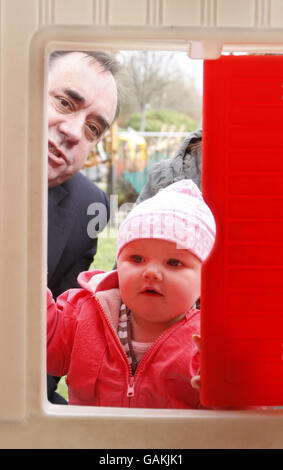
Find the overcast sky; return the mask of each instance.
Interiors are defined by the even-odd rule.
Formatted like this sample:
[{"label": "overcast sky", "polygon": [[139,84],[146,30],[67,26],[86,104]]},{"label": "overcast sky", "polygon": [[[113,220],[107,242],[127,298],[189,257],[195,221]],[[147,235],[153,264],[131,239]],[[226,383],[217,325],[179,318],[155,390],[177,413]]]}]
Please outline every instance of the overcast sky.
[{"label": "overcast sky", "polygon": [[203,60],[195,59],[190,59],[188,55],[184,52],[176,52],[175,54],[178,56],[181,66],[184,71],[184,73],[189,73],[187,74],[193,77],[194,77],[196,85],[197,85],[198,89],[202,92],[203,84],[202,82],[203,78]]},{"label": "overcast sky", "polygon": [[[195,59],[190,59],[186,52],[174,52],[178,60],[181,69],[183,70],[184,74],[188,74],[190,77],[194,78],[195,83],[202,95],[203,83],[203,60]],[[162,50],[161,54],[172,54],[172,51],[168,52]],[[131,54],[134,51],[120,51],[122,52]]]}]

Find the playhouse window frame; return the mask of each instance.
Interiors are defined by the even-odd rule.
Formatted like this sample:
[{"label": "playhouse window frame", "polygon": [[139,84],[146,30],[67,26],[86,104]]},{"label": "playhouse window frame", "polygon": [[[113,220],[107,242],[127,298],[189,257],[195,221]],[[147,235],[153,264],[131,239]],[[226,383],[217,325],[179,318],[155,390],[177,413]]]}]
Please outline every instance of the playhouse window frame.
[{"label": "playhouse window frame", "polygon": [[[35,344],[40,353],[36,363],[40,365],[40,374],[37,374],[37,390],[41,391],[36,407],[42,417],[58,419],[63,418],[90,419],[94,421],[109,420],[119,420],[127,422],[131,419],[152,422],[165,420],[168,425],[177,423],[177,427],[199,430],[201,425],[199,420],[208,420],[209,428],[220,425],[231,427],[235,425],[251,423],[251,427],[256,429],[258,425],[258,419],[268,420],[280,415],[281,411],[268,410],[264,411],[248,410],[174,410],[94,407],[54,405],[47,401],[46,391],[46,320],[45,275],[43,266],[46,262],[47,244],[47,159],[38,159],[38,154],[43,155],[47,144],[46,91],[48,64],[48,59],[51,52],[58,50],[89,50],[102,49],[114,52],[121,50],[152,50],[189,51],[189,41],[178,38],[169,42],[170,37],[161,39],[156,32],[149,38],[146,31],[136,35],[137,30],[129,28],[127,32],[100,27],[98,31],[88,27],[79,27],[63,28],[46,28],[38,32],[34,37],[31,45],[30,64],[30,105],[29,128],[30,132],[37,128],[37,140],[31,139],[29,146],[29,167],[34,169],[37,178],[33,177],[29,182],[28,204],[30,213],[34,213],[41,208],[42,212],[42,217],[32,223],[33,229],[39,236],[41,241],[40,247],[35,249],[30,265],[36,269],[37,279],[33,276],[29,283],[27,294],[27,313],[31,304],[33,313],[38,309],[41,314],[41,320],[36,322],[36,326],[31,333],[35,340]],[[236,47],[227,45],[222,47],[224,52],[237,52]],[[43,115],[42,124],[38,122],[38,115]],[[39,198],[35,203],[34,194],[40,194]],[[31,347],[27,356],[32,357]],[[215,51],[216,55],[220,52],[216,46]],[[35,336],[40,332],[40,340]],[[37,281],[33,286],[33,280]],[[243,50],[242,45],[239,50]]]}]

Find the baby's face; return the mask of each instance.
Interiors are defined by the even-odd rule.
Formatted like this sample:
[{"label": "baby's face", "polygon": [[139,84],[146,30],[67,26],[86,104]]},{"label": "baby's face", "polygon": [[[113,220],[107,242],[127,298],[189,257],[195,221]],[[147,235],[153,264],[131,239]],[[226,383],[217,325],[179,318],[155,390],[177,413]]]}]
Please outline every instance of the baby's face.
[{"label": "baby's face", "polygon": [[175,243],[156,239],[140,239],[128,243],[123,249],[118,258],[117,264],[120,288],[122,299],[134,315],[135,319],[149,325],[159,323],[162,329],[166,329],[171,324],[178,320],[195,302],[200,297],[201,277],[201,261],[187,250],[177,249]]}]

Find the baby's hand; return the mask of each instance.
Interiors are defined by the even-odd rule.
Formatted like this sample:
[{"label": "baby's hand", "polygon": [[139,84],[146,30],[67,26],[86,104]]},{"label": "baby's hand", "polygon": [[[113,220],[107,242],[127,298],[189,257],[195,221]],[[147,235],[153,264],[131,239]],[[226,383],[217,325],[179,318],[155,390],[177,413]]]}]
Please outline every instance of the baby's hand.
[{"label": "baby's hand", "polygon": [[[191,384],[193,388],[200,390],[201,383],[200,376],[201,375],[195,375],[191,380]],[[201,339],[199,335],[193,335],[192,337],[198,349],[199,351],[200,349],[200,343]]]}]

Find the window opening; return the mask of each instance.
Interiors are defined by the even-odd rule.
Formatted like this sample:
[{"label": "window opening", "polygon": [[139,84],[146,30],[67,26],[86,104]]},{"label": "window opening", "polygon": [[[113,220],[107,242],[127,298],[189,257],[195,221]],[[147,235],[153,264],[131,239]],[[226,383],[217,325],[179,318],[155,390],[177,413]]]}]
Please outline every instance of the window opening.
[{"label": "window opening", "polygon": [[[96,128],[86,122],[88,132],[102,132],[101,140],[89,148],[88,156],[80,171],[91,182],[108,194],[110,201],[110,222],[101,232],[100,222],[90,204],[87,213],[87,234],[91,239],[98,236],[99,248],[90,264],[90,268],[112,270],[116,261],[116,238],[119,225],[129,212],[143,198],[151,166],[159,162],[171,161],[188,134],[202,128],[202,61],[190,61],[184,53],[133,51],[121,51],[117,57],[124,67],[117,79],[120,91],[121,109],[118,121],[104,130],[100,121]],[[251,206],[242,203],[248,192],[254,200],[260,195],[256,185],[266,173],[259,156],[259,146],[257,142],[251,152],[251,159],[241,159],[244,147],[249,147],[251,139],[239,121],[241,107],[245,101],[243,119],[247,119],[246,110],[253,118],[253,130],[257,133],[264,129],[256,110],[263,106],[272,123],[273,147],[280,150],[280,143],[273,131],[279,125],[275,118],[280,115],[281,97],[277,92],[282,85],[280,77],[269,79],[266,68],[262,67],[259,55],[270,64],[281,64],[281,57],[270,54],[257,54],[237,53],[250,68],[250,58],[260,64],[258,71],[264,75],[257,77],[253,69],[249,69],[252,80],[246,78],[246,69],[233,69],[234,76],[226,74],[226,82],[218,75],[219,82],[223,83],[223,87],[218,87],[218,100],[208,92],[217,86],[213,80],[206,88],[205,105],[209,104],[204,116],[206,153],[210,155],[206,163],[206,170],[210,176],[210,183],[201,188],[201,171],[202,137],[196,134],[187,149],[188,157],[182,162],[190,168],[191,160],[201,156],[194,174],[196,184],[203,190],[208,200],[213,201],[213,193],[219,195],[222,190],[227,192],[219,198],[224,202],[223,210],[225,215],[222,223],[229,223],[223,233],[224,260],[234,259],[230,269],[229,265],[222,284],[226,294],[229,279],[243,283],[244,275],[239,276],[239,266],[243,267],[243,271],[250,269],[260,278],[261,268],[272,275],[273,282],[277,282],[275,271],[281,269],[277,262],[270,261],[272,240],[269,239],[269,248],[260,237],[257,244],[265,245],[265,258],[260,269],[255,250],[247,248],[246,240],[242,240],[245,246],[245,257],[249,266],[242,266],[236,255],[241,243],[235,238],[229,227],[238,223],[240,215],[234,220],[232,216],[237,209],[234,203],[237,198],[236,180],[244,190],[240,205],[246,214]],[[229,343],[228,362],[223,366],[229,386],[234,383],[233,369],[237,373],[239,385],[245,373],[244,379],[258,395],[267,393],[266,385],[261,389],[262,376],[256,374],[256,369],[259,364],[258,358],[265,354],[260,347],[252,348],[252,361],[246,361],[246,368],[241,367],[240,361],[236,363],[232,344],[250,349],[256,341],[255,337],[238,341],[232,334],[234,340]],[[267,365],[265,371],[272,375],[273,382],[276,374],[276,362],[280,370],[282,357],[281,341],[269,341],[268,333],[264,333],[264,343],[268,344],[268,359],[273,361],[272,369]],[[231,326],[238,313],[228,308],[238,288],[235,284],[223,305],[224,316],[232,312],[227,324]],[[271,193],[281,185],[270,184],[270,192],[264,200],[265,205],[273,198],[278,206],[281,195]],[[67,106],[74,106],[64,97],[53,94],[49,99],[60,98],[55,104],[66,112]],[[275,165],[271,172],[271,177],[280,178],[280,159],[271,157],[270,161]],[[209,148],[218,149],[216,153],[223,156],[223,165],[220,173]],[[254,212],[247,223],[243,225],[248,237],[252,236],[247,227],[257,223],[260,214]],[[63,377],[56,392],[68,400],[66,382]],[[239,147],[231,145],[235,129],[239,130],[243,145]],[[61,158],[60,149],[51,141],[48,147],[54,158]],[[213,68],[213,64],[224,63],[230,54],[223,54],[223,59],[207,62],[207,68]],[[67,97],[82,105],[82,100],[68,89]],[[213,138],[222,132],[223,149],[219,143],[212,145]],[[209,290],[215,291],[212,280],[218,276],[216,272],[210,276]],[[229,116],[232,121],[222,127],[218,125]],[[218,182],[216,192],[213,187],[212,174]],[[281,321],[277,312],[274,316],[275,325]],[[247,299],[241,283],[240,297]],[[226,364],[232,360],[234,366],[227,371]],[[279,287],[272,299],[280,298]],[[280,242],[277,238],[273,247],[280,248]],[[274,216],[271,222],[280,228],[280,220],[274,222]],[[230,190],[235,191],[229,199],[225,199]],[[245,305],[239,310],[249,314]],[[239,168],[240,162],[245,160],[244,168]],[[255,155],[257,155],[256,172],[254,168]],[[191,66],[198,70],[194,76]],[[245,405],[245,395],[240,404]],[[251,312],[255,313],[255,301]],[[221,343],[224,351],[227,344]],[[253,322],[250,314],[250,328]],[[246,120],[247,129],[251,124]],[[245,183],[249,177],[250,185]],[[219,119],[214,120],[218,112]],[[258,307],[261,315],[263,310]],[[224,179],[219,179],[221,173]]]},{"label": "window opening", "polygon": [[[90,146],[87,158],[79,172],[98,188],[108,194],[110,202],[110,221],[101,233],[100,221],[96,218],[96,208],[88,205],[86,217],[86,227],[88,238],[98,238],[98,249],[90,264],[91,269],[112,270],[116,261],[116,239],[118,227],[126,215],[144,194],[143,192],[151,166],[159,162],[171,160],[190,133],[198,133],[202,122],[202,61],[189,59],[187,54],[180,52],[152,51],[120,51],[117,58],[122,67],[117,77],[120,99],[120,114],[117,122],[102,132],[102,139]],[[52,69],[58,60],[63,59],[54,52],[51,58],[48,83],[49,91],[48,101],[52,116],[49,120],[49,154],[51,153],[51,173],[60,158],[68,158],[68,152],[62,156],[64,145],[59,145],[58,132],[62,143],[68,131],[57,115],[72,112],[72,107],[84,110],[83,96],[79,97],[79,89],[72,90],[72,81],[67,77],[62,87]],[[184,163],[187,167],[186,172],[190,170],[193,158],[198,161],[191,176],[199,187],[201,186],[201,135],[197,135],[184,152]],[[59,281],[60,263],[52,271],[49,270],[50,277],[55,276],[55,281],[50,280],[50,287],[55,297],[68,287],[68,276]],[[59,381],[56,394],[68,401],[68,388],[65,375]],[[49,191],[56,199],[59,186],[68,189],[70,181],[67,177],[62,184],[51,185]],[[48,248],[49,256],[53,249],[60,249],[49,232]],[[52,224],[52,202],[49,197],[49,228]],[[79,139],[75,134],[76,121],[73,121],[72,139]],[[61,257],[70,256],[67,243]],[[69,236],[75,236],[75,222]],[[64,206],[64,198],[61,204],[62,217]],[[60,281],[62,286],[56,288]]]}]

